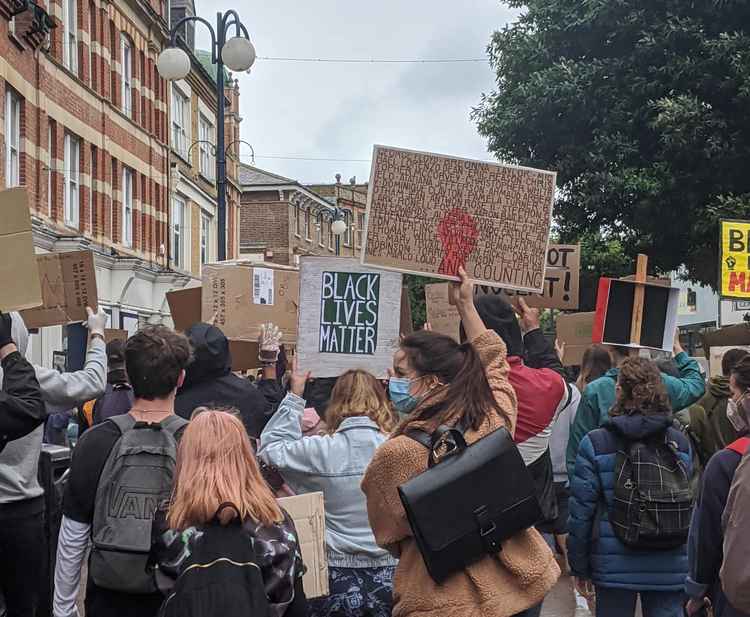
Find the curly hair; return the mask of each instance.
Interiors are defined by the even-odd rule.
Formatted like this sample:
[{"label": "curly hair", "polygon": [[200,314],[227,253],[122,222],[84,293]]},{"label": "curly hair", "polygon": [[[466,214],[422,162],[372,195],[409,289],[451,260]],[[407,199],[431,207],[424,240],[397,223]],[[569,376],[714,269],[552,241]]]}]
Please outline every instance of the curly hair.
[{"label": "curly hair", "polygon": [[670,402],[658,368],[655,362],[649,359],[638,357],[630,357],[621,364],[618,380],[617,398],[610,412],[610,416],[629,415],[639,413],[645,415],[668,414],[672,412]]}]

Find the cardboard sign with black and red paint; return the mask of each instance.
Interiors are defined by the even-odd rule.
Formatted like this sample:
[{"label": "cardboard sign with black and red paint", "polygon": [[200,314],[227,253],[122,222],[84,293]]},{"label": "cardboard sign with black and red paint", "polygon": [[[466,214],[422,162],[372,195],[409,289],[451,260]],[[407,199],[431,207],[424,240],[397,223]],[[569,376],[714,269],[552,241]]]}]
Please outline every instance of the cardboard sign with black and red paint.
[{"label": "cardboard sign with black and red paint", "polygon": [[552,172],[380,146],[375,146],[368,195],[365,240],[362,252],[362,265],[456,281],[458,269],[463,266],[472,280],[480,284],[512,290],[540,293],[544,291],[546,261],[556,177]]},{"label": "cardboard sign with black and red paint", "polygon": [[579,306],[580,252],[580,245],[566,245],[550,244],[547,253],[547,264],[543,291],[541,294],[490,287],[485,285],[479,285],[475,287],[475,295],[493,294],[506,296],[508,300],[515,304],[519,297],[523,297],[527,304],[532,307],[566,310],[577,310]]}]

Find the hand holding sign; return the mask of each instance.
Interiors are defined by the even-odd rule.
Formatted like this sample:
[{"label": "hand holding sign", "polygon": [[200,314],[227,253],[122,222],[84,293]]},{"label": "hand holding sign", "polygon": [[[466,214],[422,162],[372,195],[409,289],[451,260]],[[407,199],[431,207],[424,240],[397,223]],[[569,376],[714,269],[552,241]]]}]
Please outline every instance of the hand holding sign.
[{"label": "hand holding sign", "polygon": [[538,308],[530,308],[526,302],[522,297],[518,297],[518,307],[515,309],[519,317],[520,327],[524,334],[540,328],[540,321],[539,316],[540,312]]},{"label": "hand holding sign", "polygon": [[277,362],[280,351],[280,343],[282,336],[282,332],[277,326],[270,322],[261,324],[260,328],[260,332],[258,340],[259,350],[259,360],[262,364],[271,365]]},{"label": "hand holding sign", "polygon": [[458,266],[457,273],[461,280],[457,282],[450,283],[449,290],[449,301],[451,305],[456,306],[459,311],[465,310],[468,306],[474,307],[474,286],[470,281],[466,272],[462,266]]}]

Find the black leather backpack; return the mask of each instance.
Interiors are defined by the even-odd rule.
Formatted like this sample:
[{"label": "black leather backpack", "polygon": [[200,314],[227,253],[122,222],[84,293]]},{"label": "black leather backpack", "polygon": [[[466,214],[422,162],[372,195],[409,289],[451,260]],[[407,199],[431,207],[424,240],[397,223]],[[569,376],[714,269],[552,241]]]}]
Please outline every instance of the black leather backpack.
[{"label": "black leather backpack", "polygon": [[501,428],[468,446],[460,429],[441,426],[432,434],[419,430],[406,431],[406,435],[429,449],[428,469],[400,486],[398,490],[414,536],[429,573],[438,584],[450,575],[488,555],[497,554],[502,550],[501,542],[539,522],[542,517],[532,478],[508,430]]}]

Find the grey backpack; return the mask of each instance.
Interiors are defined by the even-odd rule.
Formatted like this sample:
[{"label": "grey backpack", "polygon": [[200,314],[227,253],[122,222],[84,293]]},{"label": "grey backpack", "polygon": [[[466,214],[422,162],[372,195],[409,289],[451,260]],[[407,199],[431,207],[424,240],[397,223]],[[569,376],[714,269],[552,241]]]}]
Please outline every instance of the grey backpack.
[{"label": "grey backpack", "polygon": [[152,518],[159,503],[170,498],[174,480],[177,446],[175,435],[188,421],[173,415],[158,424],[137,423],[131,414],[125,414],[108,419],[117,426],[121,434],[105,464],[98,484],[92,529],[92,547],[89,572],[95,584],[103,588],[134,594],[155,592],[157,590],[147,566],[151,545]]}]

